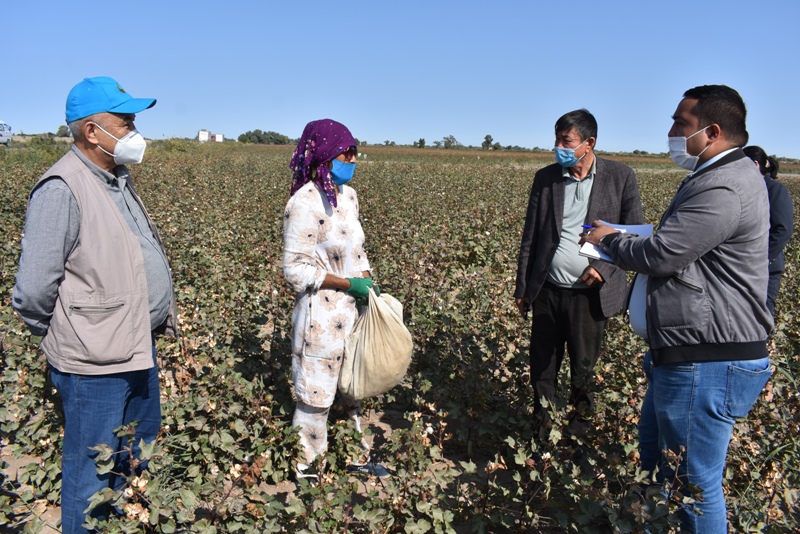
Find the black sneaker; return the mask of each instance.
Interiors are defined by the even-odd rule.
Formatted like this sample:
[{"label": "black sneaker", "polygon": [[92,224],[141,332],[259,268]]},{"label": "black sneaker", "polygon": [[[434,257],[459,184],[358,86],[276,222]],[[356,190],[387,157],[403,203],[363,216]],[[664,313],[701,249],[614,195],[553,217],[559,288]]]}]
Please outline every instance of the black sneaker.
[{"label": "black sneaker", "polygon": [[346,467],[346,472],[353,474],[359,474],[382,479],[388,478],[390,474],[381,464],[373,462],[359,465],[353,464]]}]

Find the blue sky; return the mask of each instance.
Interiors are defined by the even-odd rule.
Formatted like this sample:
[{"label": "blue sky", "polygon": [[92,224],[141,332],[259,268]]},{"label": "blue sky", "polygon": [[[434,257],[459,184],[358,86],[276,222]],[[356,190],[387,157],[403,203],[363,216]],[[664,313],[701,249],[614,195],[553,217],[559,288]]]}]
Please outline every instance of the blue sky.
[{"label": "blue sky", "polygon": [[2,10],[4,51],[0,60],[0,119],[25,133],[54,131],[63,123],[65,98],[72,86],[86,76],[112,75],[134,97],[157,97],[157,106],[138,115],[137,128],[148,138],[195,137],[201,127],[234,138],[248,130],[263,129],[298,138],[306,122],[327,116],[345,123],[357,138],[375,144],[388,140],[405,145],[424,137],[428,144],[452,134],[463,145],[480,145],[488,133],[502,145],[552,147],[554,122],[562,113],[585,106],[599,121],[598,150],[666,152],[666,135],[683,90],[699,85],[722,82],[740,91],[748,107],[750,141],[779,156],[800,158],[800,41],[800,0],[548,1],[437,1],[373,2],[149,0],[134,2],[47,1],[31,0],[4,3]]}]

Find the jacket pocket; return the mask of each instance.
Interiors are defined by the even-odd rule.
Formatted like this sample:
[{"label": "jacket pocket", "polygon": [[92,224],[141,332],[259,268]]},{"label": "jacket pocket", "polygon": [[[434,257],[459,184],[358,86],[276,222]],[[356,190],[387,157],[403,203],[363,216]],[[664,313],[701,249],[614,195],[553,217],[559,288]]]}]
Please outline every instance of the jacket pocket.
[{"label": "jacket pocket", "polygon": [[71,297],[66,304],[66,319],[73,334],[64,349],[72,353],[71,357],[87,363],[100,364],[113,364],[127,361],[132,357],[135,348],[134,335],[133,299],[129,294],[119,296],[93,297]]},{"label": "jacket pocket", "polygon": [[651,303],[656,305],[648,309],[648,315],[652,313],[654,324],[657,328],[670,329],[699,328],[704,326],[709,322],[711,314],[710,300],[708,294],[701,281],[682,274],[666,278],[651,278]]}]

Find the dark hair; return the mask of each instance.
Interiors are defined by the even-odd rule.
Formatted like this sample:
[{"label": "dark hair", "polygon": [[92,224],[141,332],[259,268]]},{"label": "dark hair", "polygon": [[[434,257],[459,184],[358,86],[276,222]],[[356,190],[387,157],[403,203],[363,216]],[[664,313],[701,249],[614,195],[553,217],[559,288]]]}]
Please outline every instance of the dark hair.
[{"label": "dark hair", "polygon": [[725,85],[706,85],[693,88],[684,93],[683,97],[699,100],[691,112],[698,118],[700,128],[706,127],[712,124],[717,124],[723,131],[726,139],[737,146],[743,146],[747,144],[749,137],[746,127],[746,108],[743,100],[737,91]]},{"label": "dark hair", "polygon": [[752,145],[744,148],[743,150],[746,155],[755,162],[758,163],[761,174],[765,176],[769,175],[773,178],[777,178],[779,167],[777,160],[773,157],[767,155],[765,151],[759,146]]},{"label": "dark hair", "polygon": [[555,131],[556,135],[562,132],[567,132],[575,128],[583,141],[591,137],[597,138],[597,123],[593,115],[587,109],[581,109],[569,112],[561,116],[555,124]]}]

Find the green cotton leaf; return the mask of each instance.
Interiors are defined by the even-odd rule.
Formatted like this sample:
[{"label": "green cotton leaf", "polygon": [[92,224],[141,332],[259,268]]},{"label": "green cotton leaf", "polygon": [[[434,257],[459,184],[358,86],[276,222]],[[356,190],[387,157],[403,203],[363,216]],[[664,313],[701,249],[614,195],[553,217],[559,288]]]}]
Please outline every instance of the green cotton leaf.
[{"label": "green cotton leaf", "polygon": [[525,465],[529,457],[527,453],[522,449],[518,449],[514,455],[514,460],[517,465],[521,466]]},{"label": "green cotton leaf", "polygon": [[102,475],[103,474],[109,473],[114,470],[115,464],[114,459],[111,457],[104,458],[95,460],[97,473]]},{"label": "green cotton leaf", "polygon": [[164,522],[160,524],[161,532],[165,534],[172,534],[176,532],[176,525],[175,520],[171,518]]},{"label": "green cotton leaf", "polygon": [[283,470],[276,470],[271,473],[271,478],[275,484],[279,484],[280,483],[286,478],[285,473]]},{"label": "green cotton leaf", "polygon": [[465,474],[475,474],[477,471],[477,467],[475,463],[470,460],[471,461],[464,462],[466,461],[461,461],[459,462],[464,471]]},{"label": "green cotton leaf", "polygon": [[153,457],[154,453],[157,449],[157,442],[158,441],[154,440],[149,443],[145,443],[144,439],[140,439],[139,443],[140,455],[140,460],[148,460]]},{"label": "green cotton leaf", "polygon": [[445,522],[445,516],[441,508],[436,507],[431,510],[430,509],[430,514],[434,520],[438,522],[439,523]]},{"label": "green cotton leaf", "polygon": [[184,506],[191,509],[197,504],[197,499],[194,493],[190,490],[186,488],[180,488],[179,493],[183,502]]},{"label": "green cotton leaf", "polygon": [[97,461],[106,461],[112,458],[114,451],[109,445],[105,444],[99,444],[93,447],[89,447],[89,449],[98,453],[95,459]]},{"label": "green cotton leaf", "polygon": [[200,474],[200,466],[195,464],[190,466],[189,466],[186,472],[187,477],[190,478],[195,478],[199,476]]},{"label": "green cotton leaf", "polygon": [[156,506],[151,504],[149,510],[149,521],[152,526],[158,524],[160,515],[162,511]]},{"label": "green cotton leaf", "polygon": [[244,436],[248,435],[248,430],[247,426],[243,420],[237,419],[233,425],[233,429],[240,435]]},{"label": "green cotton leaf", "polygon": [[226,448],[232,448],[235,443],[235,439],[231,435],[231,434],[226,431],[220,431],[220,437],[222,446]]},{"label": "green cotton leaf", "polygon": [[432,529],[431,523],[425,519],[421,519],[417,521],[411,521],[407,523],[404,528],[404,532],[408,534],[420,534],[428,532]]},{"label": "green cotton leaf", "polygon": [[103,488],[103,489],[93,494],[89,499],[89,505],[84,512],[87,512],[94,509],[99,506],[109,502],[113,500],[116,496],[116,492],[110,488]]},{"label": "green cotton leaf", "polygon": [[305,505],[301,499],[293,499],[284,509],[285,513],[286,513],[290,516],[302,516],[305,512]]},{"label": "green cotton leaf", "polygon": [[199,416],[192,419],[188,422],[186,424],[187,427],[192,428],[198,430],[203,430],[205,426],[206,421],[206,417],[202,416]]}]

